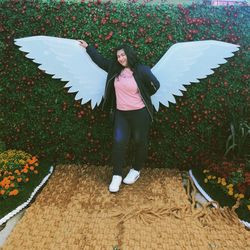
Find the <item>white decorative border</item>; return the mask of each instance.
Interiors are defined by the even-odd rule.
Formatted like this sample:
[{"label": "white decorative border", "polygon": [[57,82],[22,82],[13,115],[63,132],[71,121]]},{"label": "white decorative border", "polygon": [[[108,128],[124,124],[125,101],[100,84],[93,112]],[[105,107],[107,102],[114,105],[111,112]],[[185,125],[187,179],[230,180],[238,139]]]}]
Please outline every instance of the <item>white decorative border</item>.
[{"label": "white decorative border", "polygon": [[[214,201],[213,200],[203,189],[199,184],[198,182],[195,178],[192,173],[192,170],[189,170],[189,174],[193,181],[195,185],[199,191],[205,198],[207,200],[210,202],[210,201]],[[240,220],[240,222],[244,224],[246,227],[250,229],[250,223],[246,222],[247,221]],[[213,203],[211,204],[215,207],[217,207],[217,205]]]},{"label": "white decorative border", "polygon": [[15,209],[6,215],[2,218],[0,220],[0,225],[4,224],[7,221],[12,217],[15,215],[27,206],[31,201],[34,196],[45,183],[48,179],[52,173],[55,167],[51,166],[49,172],[49,174],[45,176],[43,180],[40,183],[34,190],[31,194],[30,198],[27,201],[20,205]]}]

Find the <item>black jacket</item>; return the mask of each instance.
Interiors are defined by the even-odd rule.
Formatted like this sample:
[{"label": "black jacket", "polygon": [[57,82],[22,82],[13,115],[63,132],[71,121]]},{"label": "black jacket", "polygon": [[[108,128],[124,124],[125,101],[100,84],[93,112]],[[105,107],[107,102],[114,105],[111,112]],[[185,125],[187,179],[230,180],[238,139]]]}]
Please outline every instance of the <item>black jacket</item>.
[{"label": "black jacket", "polygon": [[[102,107],[106,109],[107,108],[111,112],[116,109],[116,101],[114,85],[114,79],[118,74],[115,70],[115,66],[116,62],[107,59],[100,55],[96,49],[92,46],[89,46],[85,49],[93,61],[101,68],[108,73]],[[152,74],[151,69],[147,66],[139,64],[133,69],[133,75],[138,86],[139,91],[143,101],[153,121],[153,113],[154,109],[151,100],[151,96],[158,90],[160,86],[159,82],[156,77]]]}]

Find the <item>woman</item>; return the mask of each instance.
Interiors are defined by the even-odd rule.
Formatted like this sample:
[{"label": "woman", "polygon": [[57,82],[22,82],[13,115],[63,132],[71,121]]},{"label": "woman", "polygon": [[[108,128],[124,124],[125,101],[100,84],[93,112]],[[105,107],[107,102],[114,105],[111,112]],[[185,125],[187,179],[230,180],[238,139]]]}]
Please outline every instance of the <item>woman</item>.
[{"label": "woman", "polygon": [[127,175],[123,180],[124,184],[133,184],[139,178],[141,169],[146,161],[147,155],[147,144],[150,125],[153,119],[153,106],[150,98],[158,89],[160,85],[158,81],[151,71],[149,67],[139,64],[135,53],[133,49],[126,45],[121,46],[116,49],[115,60],[109,60],[100,55],[94,47],[89,45],[83,40],[79,40],[80,46],[84,47],[91,58],[97,65],[108,73],[103,103],[103,108],[108,108],[111,112],[115,114],[114,121],[114,139],[112,153],[113,175],[111,183],[109,186],[109,192],[118,192],[122,181],[122,171],[125,161],[126,149],[131,135],[135,143],[135,159],[132,167]]}]

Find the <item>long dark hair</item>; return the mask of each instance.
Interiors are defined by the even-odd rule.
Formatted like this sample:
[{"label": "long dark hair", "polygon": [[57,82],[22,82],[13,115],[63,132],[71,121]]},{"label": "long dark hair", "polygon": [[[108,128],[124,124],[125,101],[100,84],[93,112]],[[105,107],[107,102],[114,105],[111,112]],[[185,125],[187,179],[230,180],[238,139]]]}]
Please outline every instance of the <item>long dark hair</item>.
[{"label": "long dark hair", "polygon": [[115,65],[115,69],[116,73],[120,74],[120,73],[124,67],[118,62],[117,57],[117,51],[118,51],[123,49],[127,57],[127,60],[129,68],[132,70],[136,67],[139,62],[137,55],[134,49],[127,45],[127,44],[123,44],[114,49],[115,54],[114,57],[115,57],[114,60],[116,62]]}]

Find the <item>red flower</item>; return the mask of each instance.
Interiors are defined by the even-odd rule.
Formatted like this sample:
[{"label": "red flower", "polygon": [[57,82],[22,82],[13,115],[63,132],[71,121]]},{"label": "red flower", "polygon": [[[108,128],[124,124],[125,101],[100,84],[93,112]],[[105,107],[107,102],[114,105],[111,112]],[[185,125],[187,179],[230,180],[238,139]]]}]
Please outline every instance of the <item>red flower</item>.
[{"label": "red flower", "polygon": [[145,43],[151,43],[153,41],[152,37],[147,37],[145,41]]},{"label": "red flower", "polygon": [[146,30],[145,29],[141,27],[140,29],[139,27],[139,32],[142,33]]},{"label": "red flower", "polygon": [[113,35],[113,31],[109,32],[109,33],[105,38],[105,40],[110,40]]},{"label": "red flower", "polygon": [[246,80],[250,79],[250,74],[246,74],[242,75],[242,78]]},{"label": "red flower", "polygon": [[119,22],[119,19],[112,19],[112,23],[116,24],[117,23]]},{"label": "red flower", "polygon": [[102,18],[101,23],[102,25],[106,24],[107,21],[106,18]]},{"label": "red flower", "polygon": [[168,34],[168,40],[172,41],[173,39],[172,35],[170,34]]},{"label": "red flower", "polygon": [[85,32],[86,37],[87,36],[91,36],[91,33],[89,32]]},{"label": "red flower", "polygon": [[189,30],[189,32],[193,34],[197,34],[198,32],[198,30]]}]

